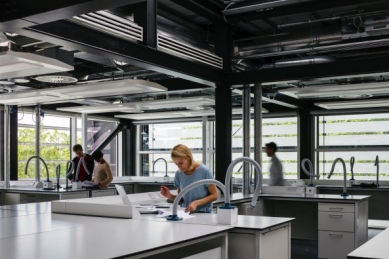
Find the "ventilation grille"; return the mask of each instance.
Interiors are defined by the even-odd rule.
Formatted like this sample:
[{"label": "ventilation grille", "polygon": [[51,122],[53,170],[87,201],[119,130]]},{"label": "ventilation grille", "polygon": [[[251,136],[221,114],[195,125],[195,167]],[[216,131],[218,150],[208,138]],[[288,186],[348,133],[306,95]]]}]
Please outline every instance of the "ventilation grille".
[{"label": "ventilation grille", "polygon": [[173,39],[161,33],[158,33],[158,49],[163,50],[174,53],[187,58],[192,59],[205,64],[219,68],[223,68],[223,59],[209,52],[192,46],[179,41]]},{"label": "ventilation grille", "polygon": [[73,77],[68,76],[56,75],[50,75],[46,76],[39,76],[34,79],[41,82],[59,84],[67,84],[74,83],[78,81],[78,79]]},{"label": "ventilation grille", "polygon": [[139,26],[135,23],[129,20],[120,17],[105,11],[99,11],[72,17],[69,21],[109,34],[129,40],[143,41],[143,28]]}]

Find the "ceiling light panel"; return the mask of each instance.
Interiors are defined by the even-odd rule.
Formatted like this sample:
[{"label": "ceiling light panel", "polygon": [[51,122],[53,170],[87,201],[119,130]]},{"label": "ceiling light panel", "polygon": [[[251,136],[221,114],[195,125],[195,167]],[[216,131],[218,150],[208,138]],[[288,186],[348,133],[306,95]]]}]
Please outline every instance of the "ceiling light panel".
[{"label": "ceiling light panel", "polygon": [[299,99],[308,98],[319,98],[336,97],[350,95],[376,95],[389,94],[389,84],[386,82],[380,82],[378,83],[356,84],[344,85],[324,86],[315,86],[303,88],[291,88],[283,90],[279,90],[280,93]]},{"label": "ceiling light panel", "polygon": [[389,107],[389,99],[376,99],[374,100],[367,100],[349,101],[329,102],[315,103],[316,106],[321,107],[325,109],[340,109],[338,110],[345,109],[368,108],[387,107]]},{"label": "ceiling light panel", "polygon": [[60,72],[70,71],[74,69],[74,67],[55,59],[46,57],[40,55],[24,52],[6,51],[4,52],[0,52],[0,79],[4,79],[39,75]]},{"label": "ceiling light panel", "polygon": [[205,96],[203,97],[193,97],[174,99],[168,99],[147,101],[137,102],[133,102],[105,105],[87,106],[65,107],[56,109],[58,110],[71,112],[86,113],[95,113],[118,112],[126,112],[131,113],[139,111],[159,109],[164,109],[184,107],[190,107],[205,106],[214,105],[215,101],[213,96]]},{"label": "ceiling light panel", "polygon": [[3,94],[0,95],[0,103],[10,105],[24,105],[59,101],[68,100],[70,101],[78,99],[118,95],[125,95],[141,93],[146,93],[162,91],[166,91],[168,89],[156,83],[143,80],[137,80],[127,79],[125,80],[104,82],[89,84],[77,85],[30,91],[25,91]]},{"label": "ceiling light panel", "polygon": [[[203,110],[199,111],[183,110],[184,111],[166,112],[151,113],[137,114],[133,114],[117,115],[114,117],[121,118],[122,118],[134,120],[141,120],[162,119],[180,118],[185,117],[195,117],[210,116],[214,116],[216,111],[212,110]],[[232,110],[232,114],[242,114],[242,109],[240,108],[233,108]],[[268,110],[262,108],[262,113],[268,113]]]}]

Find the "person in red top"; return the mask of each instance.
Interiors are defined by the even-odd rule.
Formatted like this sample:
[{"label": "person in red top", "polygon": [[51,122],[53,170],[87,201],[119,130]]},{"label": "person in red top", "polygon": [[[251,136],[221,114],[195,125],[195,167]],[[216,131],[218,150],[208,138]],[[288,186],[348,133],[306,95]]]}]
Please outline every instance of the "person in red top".
[{"label": "person in red top", "polygon": [[[78,177],[78,181],[82,182],[86,180],[91,181],[92,179],[92,174],[95,166],[94,161],[91,155],[87,154],[86,155],[83,151],[82,145],[77,144],[73,146],[73,151],[76,156],[72,159],[72,160],[74,164],[75,168],[72,174],[68,176],[68,179],[72,182],[75,180],[76,176],[76,171],[81,158],[83,158],[86,166],[86,169],[84,166],[82,162],[81,163],[79,169]],[[73,170],[70,166],[69,171]],[[88,173],[87,171],[89,171],[89,175]]]}]

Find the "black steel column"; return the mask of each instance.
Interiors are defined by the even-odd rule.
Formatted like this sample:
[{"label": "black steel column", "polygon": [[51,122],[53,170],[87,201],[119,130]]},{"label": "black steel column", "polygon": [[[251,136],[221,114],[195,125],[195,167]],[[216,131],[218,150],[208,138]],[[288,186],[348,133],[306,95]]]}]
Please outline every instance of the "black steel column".
[{"label": "black steel column", "polygon": [[136,174],[136,144],[135,146],[137,136],[136,135],[136,126],[132,124],[126,127],[122,132],[122,152],[123,150],[122,159],[123,159],[122,163],[123,169],[122,167],[123,176],[135,176]]},{"label": "black steel column", "polygon": [[139,26],[143,27],[143,44],[153,48],[157,48],[157,0],[147,0],[147,1],[140,3],[134,5],[134,22],[138,24]]},{"label": "black steel column", "polygon": [[308,179],[308,176],[302,172],[301,167],[301,161],[306,158],[311,160],[314,165],[313,147],[312,143],[314,134],[314,128],[312,116],[310,114],[309,109],[299,109],[298,112],[298,162],[297,160],[298,166],[298,174],[300,179]]},{"label": "black steel column", "polygon": [[228,87],[220,85],[217,85],[215,94],[216,98],[216,108],[215,112],[216,116],[215,124],[215,136],[216,140],[215,151],[216,155],[215,156],[215,179],[223,183],[225,183],[226,172],[228,167],[232,160],[232,118],[231,95],[231,89]]},{"label": "black steel column", "polygon": [[0,180],[3,181],[4,181],[5,177],[5,172],[4,168],[5,156],[4,158],[5,153],[4,150],[5,152],[4,131],[4,111],[0,112],[0,169]]},{"label": "black steel column", "polygon": [[18,110],[16,106],[15,106],[10,114],[10,166],[10,180],[14,181],[18,180]]}]

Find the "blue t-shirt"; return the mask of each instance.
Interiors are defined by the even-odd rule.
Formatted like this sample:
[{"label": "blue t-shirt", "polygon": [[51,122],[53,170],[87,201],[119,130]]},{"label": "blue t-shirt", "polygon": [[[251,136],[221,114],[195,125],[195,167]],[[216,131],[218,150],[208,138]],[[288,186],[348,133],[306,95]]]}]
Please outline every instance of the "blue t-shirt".
[{"label": "blue t-shirt", "polygon": [[[174,180],[174,186],[182,191],[188,185],[200,180],[207,179],[214,179],[209,169],[204,165],[200,164],[195,171],[191,175],[187,175],[183,172],[179,171],[176,172]],[[203,198],[209,195],[208,187],[212,184],[206,184],[197,187],[191,190],[185,194],[183,198],[184,200],[182,206],[186,207],[192,202]],[[210,213],[212,210],[212,203],[204,205],[198,206],[196,210],[198,212],[206,212]]]}]

